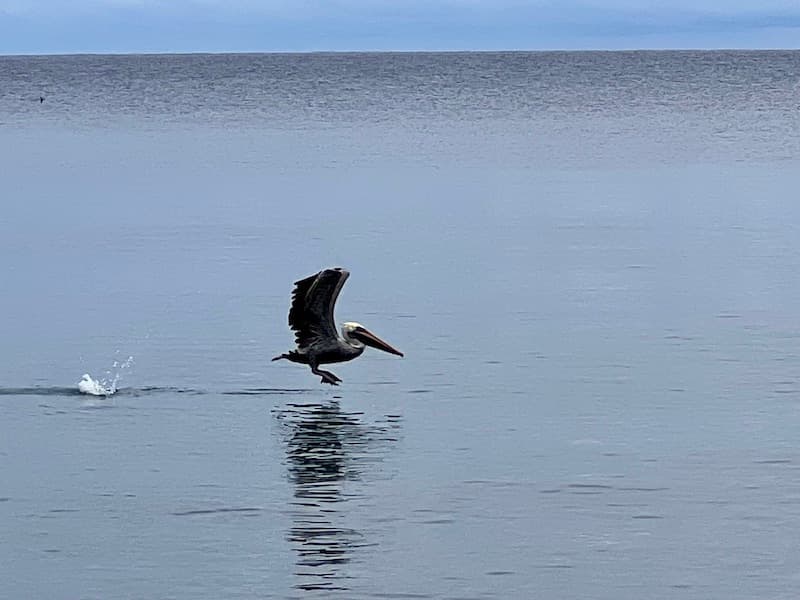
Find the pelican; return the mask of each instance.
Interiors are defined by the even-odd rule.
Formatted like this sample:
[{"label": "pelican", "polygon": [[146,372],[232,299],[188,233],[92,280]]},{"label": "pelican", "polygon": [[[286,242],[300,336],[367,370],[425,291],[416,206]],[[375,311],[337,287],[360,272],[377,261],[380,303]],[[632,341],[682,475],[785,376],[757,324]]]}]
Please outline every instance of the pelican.
[{"label": "pelican", "polygon": [[349,275],[347,270],[340,268],[324,269],[316,274],[295,282],[288,319],[289,326],[295,333],[297,349],[274,357],[272,361],[283,359],[310,366],[312,373],[321,377],[321,382],[337,386],[342,380],[332,373],[318,368],[320,364],[326,364],[350,361],[362,354],[367,345],[402,357],[402,353],[369,331],[357,322],[344,322],[339,337],[334,320],[334,306],[341,290]]}]

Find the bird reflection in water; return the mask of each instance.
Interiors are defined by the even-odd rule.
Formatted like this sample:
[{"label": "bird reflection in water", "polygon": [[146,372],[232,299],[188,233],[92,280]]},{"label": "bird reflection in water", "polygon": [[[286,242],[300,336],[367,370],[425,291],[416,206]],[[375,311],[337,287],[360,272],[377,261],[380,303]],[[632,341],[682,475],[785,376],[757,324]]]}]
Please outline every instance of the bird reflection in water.
[{"label": "bird reflection in water", "polygon": [[[337,401],[322,404],[292,404],[277,413],[286,435],[287,464],[289,476],[295,487],[291,528],[286,536],[297,552],[297,575],[301,578],[297,588],[303,590],[347,590],[347,577],[341,567],[355,558],[360,548],[375,545],[368,534],[347,526],[348,516],[352,516],[346,508],[363,497],[356,488],[373,476],[380,477],[379,463],[394,448],[400,428],[400,416],[389,415],[372,424],[362,423],[363,413],[344,413]],[[354,480],[361,483],[349,486]]]}]

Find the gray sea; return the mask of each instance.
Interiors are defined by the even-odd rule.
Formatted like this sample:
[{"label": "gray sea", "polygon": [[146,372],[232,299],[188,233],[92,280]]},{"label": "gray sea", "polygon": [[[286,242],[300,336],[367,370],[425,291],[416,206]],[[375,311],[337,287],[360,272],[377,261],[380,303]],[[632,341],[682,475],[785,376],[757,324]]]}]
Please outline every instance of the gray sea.
[{"label": "gray sea", "polygon": [[[356,599],[797,599],[800,589],[800,52],[703,52],[199,55],[0,57],[0,597],[12,600],[329,598]],[[406,353],[404,359],[370,350],[356,361],[331,367],[344,383],[330,389],[303,366],[269,360],[293,346],[287,315],[293,281],[335,265],[352,271],[337,305],[336,321],[357,320]],[[83,375],[97,393],[78,392]]]}]

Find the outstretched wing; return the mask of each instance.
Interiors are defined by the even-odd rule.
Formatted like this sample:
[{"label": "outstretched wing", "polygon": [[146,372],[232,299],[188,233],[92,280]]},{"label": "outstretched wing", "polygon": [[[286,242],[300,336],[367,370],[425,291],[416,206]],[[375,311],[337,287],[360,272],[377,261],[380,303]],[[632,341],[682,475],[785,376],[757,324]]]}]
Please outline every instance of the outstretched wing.
[{"label": "outstretched wing", "polygon": [[299,349],[305,348],[318,339],[334,339],[338,337],[334,319],[334,306],[342,287],[349,276],[349,271],[340,268],[322,270],[315,275],[295,282],[288,319],[290,327],[295,331],[296,343]]}]

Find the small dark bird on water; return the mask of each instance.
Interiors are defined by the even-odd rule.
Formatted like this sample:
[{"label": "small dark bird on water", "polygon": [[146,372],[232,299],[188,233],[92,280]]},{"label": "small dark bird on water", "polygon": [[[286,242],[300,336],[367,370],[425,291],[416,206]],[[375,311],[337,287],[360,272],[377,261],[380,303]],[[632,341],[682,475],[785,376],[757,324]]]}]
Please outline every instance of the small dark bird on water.
[{"label": "small dark bird on water", "polygon": [[45,98],[42,96],[40,96],[39,99],[40,104],[44,102]]},{"label": "small dark bird on water", "polygon": [[344,322],[339,337],[334,320],[334,306],[341,290],[349,275],[347,270],[340,268],[323,270],[312,276],[295,282],[288,322],[295,334],[297,349],[280,355],[271,360],[285,359],[310,366],[312,373],[321,377],[321,382],[337,386],[342,380],[331,372],[319,369],[319,365],[349,361],[361,355],[367,345],[403,357],[402,353],[370,332],[359,323],[351,322]]}]

